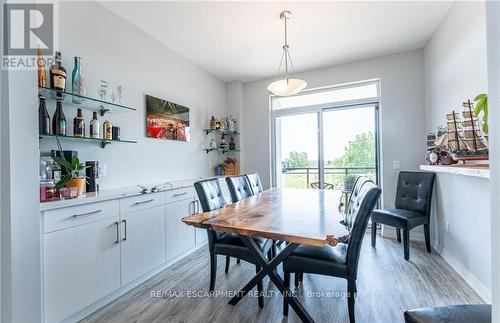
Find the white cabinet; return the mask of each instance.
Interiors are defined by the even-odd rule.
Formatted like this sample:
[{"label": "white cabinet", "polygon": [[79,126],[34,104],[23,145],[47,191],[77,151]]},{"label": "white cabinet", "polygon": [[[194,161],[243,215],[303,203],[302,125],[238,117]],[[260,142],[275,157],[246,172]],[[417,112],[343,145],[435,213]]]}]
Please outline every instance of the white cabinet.
[{"label": "white cabinet", "polygon": [[166,252],[167,262],[195,247],[195,233],[193,227],[189,226],[182,222],[182,218],[194,213],[194,200],[192,194],[190,198],[176,201],[171,203],[170,202],[167,197],[166,216]]},{"label": "white cabinet", "polygon": [[165,263],[165,206],[161,205],[127,214],[121,217],[120,225],[121,229],[120,243],[121,247],[121,281],[123,286],[130,282]]},{"label": "white cabinet", "polygon": [[[195,238],[196,246],[199,246],[207,243],[208,242],[208,238],[207,231],[206,229],[195,228]],[[195,213],[201,213],[204,211],[202,211],[200,203],[198,198],[195,194]]]},{"label": "white cabinet", "polygon": [[116,290],[120,287],[120,261],[119,226],[118,207],[115,211],[115,216],[109,217],[109,214],[100,214],[104,212],[104,208],[99,207],[96,209],[103,210],[98,214],[108,216],[104,219],[98,218],[93,222],[75,226],[44,234],[43,250],[44,280],[45,322],[57,322],[62,320]]}]

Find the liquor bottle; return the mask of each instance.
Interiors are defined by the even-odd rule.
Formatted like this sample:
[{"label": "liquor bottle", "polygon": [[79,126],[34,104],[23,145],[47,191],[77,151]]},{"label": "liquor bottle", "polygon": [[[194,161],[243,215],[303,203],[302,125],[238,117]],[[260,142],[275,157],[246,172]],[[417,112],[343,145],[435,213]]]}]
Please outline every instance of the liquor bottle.
[{"label": "liquor bottle", "polygon": [[79,107],[77,110],[77,115],[74,119],[73,122],[74,130],[73,135],[76,137],[85,137],[85,122],[82,115],[82,111]]},{"label": "liquor bottle", "polygon": [[66,120],[62,107],[62,99],[57,97],[56,102],[56,110],[53,117],[52,130],[53,135],[66,136]]},{"label": "liquor bottle", "polygon": [[66,70],[61,64],[61,52],[57,51],[55,53],[55,62],[50,68],[50,84],[51,88],[58,90],[63,91],[65,90],[66,82],[66,76],[67,78]]},{"label": "liquor bottle", "polygon": [[228,148],[228,146],[225,140],[225,136],[223,135],[222,134],[221,139],[219,146],[219,149],[223,150],[227,150]]},{"label": "liquor bottle", "polygon": [[90,137],[93,138],[100,138],[100,124],[97,118],[97,112],[94,111],[93,114],[93,118],[90,122]]},{"label": "liquor bottle", "polygon": [[212,116],[210,122],[210,129],[216,129],[216,120],[214,116]]},{"label": "liquor bottle", "polygon": [[110,140],[112,140],[112,124],[108,121],[106,120],[103,124],[103,139]]},{"label": "liquor bottle", "polygon": [[39,48],[38,47],[37,54],[38,78],[38,86],[41,87],[46,87],[46,77],[45,64],[45,60],[42,56],[42,50]]},{"label": "liquor bottle", "polygon": [[42,135],[49,135],[50,133],[50,116],[47,110],[46,106],[45,97],[41,96],[39,98],[39,112],[38,110],[39,116],[39,134]]},{"label": "liquor bottle", "polygon": [[[75,56],[74,61],[74,68],[72,72],[72,93],[81,96],[85,96],[86,92],[85,87],[85,83],[83,75],[81,60],[81,57],[79,57]],[[81,104],[82,102],[82,98],[75,96],[72,99],[73,103],[77,104]]]},{"label": "liquor bottle", "polygon": [[236,145],[233,137],[230,138],[229,146],[229,150],[234,150],[236,149]]}]

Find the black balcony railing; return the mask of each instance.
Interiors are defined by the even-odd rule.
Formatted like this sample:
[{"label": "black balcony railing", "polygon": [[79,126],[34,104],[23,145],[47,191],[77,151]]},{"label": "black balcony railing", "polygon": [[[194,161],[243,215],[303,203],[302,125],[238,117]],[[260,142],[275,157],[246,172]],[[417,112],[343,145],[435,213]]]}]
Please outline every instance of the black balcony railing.
[{"label": "black balcony railing", "polygon": [[[333,185],[335,189],[343,190],[345,185],[350,182],[349,178],[356,177],[360,175],[365,175],[374,180],[376,179],[376,166],[349,166],[329,167],[324,167],[324,182]],[[307,188],[311,187],[311,183],[319,182],[319,167],[284,167],[281,174],[282,178],[282,187]]]}]

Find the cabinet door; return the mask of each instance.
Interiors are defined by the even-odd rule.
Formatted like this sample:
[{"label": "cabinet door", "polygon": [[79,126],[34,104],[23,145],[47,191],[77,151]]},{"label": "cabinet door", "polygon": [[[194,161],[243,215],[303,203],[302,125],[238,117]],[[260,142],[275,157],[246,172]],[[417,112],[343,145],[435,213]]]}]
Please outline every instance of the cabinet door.
[{"label": "cabinet door", "polygon": [[64,319],[112,292],[120,287],[120,251],[118,231],[119,217],[115,216],[105,219],[45,234],[43,243],[45,318],[45,322],[57,322]]},{"label": "cabinet door", "polygon": [[[195,228],[195,238],[196,244],[197,246],[201,245],[206,244],[208,240],[207,231],[206,229]],[[195,213],[202,213],[201,206],[197,196],[195,196]]]},{"label": "cabinet door", "polygon": [[121,276],[122,286],[145,274],[159,266],[165,262],[165,205],[139,211],[122,216],[120,224],[121,226]]},{"label": "cabinet door", "polygon": [[193,214],[194,206],[193,198],[189,199],[168,203],[166,209],[167,226],[166,247],[167,262],[187,251],[195,246],[195,237],[194,228],[183,223],[181,219],[186,216]]}]

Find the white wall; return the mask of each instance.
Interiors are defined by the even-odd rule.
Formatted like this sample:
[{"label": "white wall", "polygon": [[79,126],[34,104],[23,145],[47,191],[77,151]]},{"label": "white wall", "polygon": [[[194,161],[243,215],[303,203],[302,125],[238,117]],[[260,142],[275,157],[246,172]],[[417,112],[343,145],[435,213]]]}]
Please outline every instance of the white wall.
[{"label": "white wall", "polygon": [[[137,113],[105,116],[122,128],[122,138],[137,139],[139,143],[134,145],[112,145],[102,149],[97,146],[63,142],[64,148],[78,150],[82,160],[98,160],[107,165],[107,176],[102,179],[101,187],[105,188],[210,175],[218,155],[208,155],[202,151],[206,139],[201,129],[207,126],[211,115],[226,115],[225,84],[123,20],[95,2],[61,2],[59,10],[59,42],[63,55],[63,63],[70,75],[73,66],[72,57],[76,55],[82,56],[90,96],[96,96],[99,79],[104,79],[115,85],[121,84],[125,90],[123,102],[137,108]],[[41,275],[39,195],[38,181],[39,149],[47,151],[55,147],[53,142],[43,142],[39,148],[37,116],[37,85],[36,72],[2,71],[1,122],[1,148],[2,162],[0,166],[2,186],[1,225],[1,250],[2,322],[41,322]],[[191,107],[192,142],[186,143],[149,139],[145,138],[144,94],[146,93]],[[67,107],[65,113],[70,126],[76,110]],[[88,123],[90,114],[85,114]],[[55,109],[51,105],[50,114]]]},{"label": "white wall", "polygon": [[[201,130],[208,126],[210,115],[226,116],[225,84],[114,14],[106,8],[94,2],[60,2],[60,46],[63,57],[63,64],[70,74],[73,68],[73,56],[82,56],[84,72],[87,80],[88,95],[97,96],[98,83],[103,79],[114,85],[122,85],[125,93],[122,102],[127,105],[137,108],[137,112],[121,114],[106,115],[100,118],[101,124],[106,119],[121,127],[121,135],[123,139],[137,139],[138,144],[112,144],[103,149],[96,145],[77,144],[70,142],[63,142],[63,148],[77,150],[81,160],[98,160],[107,166],[107,176],[101,179],[101,188],[116,187],[141,183],[153,183],[169,180],[210,176],[213,172],[213,166],[219,157],[216,153],[207,154],[202,151],[206,141],[206,136]],[[191,139],[189,143],[145,138],[145,93],[190,107]],[[65,114],[72,133],[72,121],[77,112],[74,108],[66,107]],[[43,152],[55,148],[54,141],[42,142],[40,147]],[[91,118],[91,113],[84,111],[87,127]],[[51,105],[49,113],[53,113],[54,107]]]},{"label": "white wall", "polygon": [[[500,161],[498,152],[500,151],[500,78],[500,2],[492,2],[486,2],[487,39],[488,57],[488,85],[490,116],[490,161],[491,173],[490,182],[491,196],[497,197],[500,196]],[[491,211],[491,229],[492,281],[492,295],[493,313],[492,322],[500,322],[500,277],[498,274],[500,271],[500,236],[498,233],[500,230],[500,201],[498,198],[490,199]]]},{"label": "white wall", "polygon": [[[445,124],[445,115],[453,109],[462,110],[462,102],[468,99],[473,99],[476,95],[487,91],[486,47],[485,11],[483,2],[456,2],[453,7],[426,45],[425,51],[426,126],[428,130],[435,130],[437,126]],[[438,174],[436,184],[435,205],[432,216],[431,234],[434,246],[443,256],[470,284],[486,301],[491,297],[490,214],[490,200],[488,180],[448,174]]]},{"label": "white wall", "polygon": [[[393,206],[398,172],[392,169],[392,160],[399,160],[401,169],[406,170],[417,170],[424,159],[425,143],[423,52],[421,49],[407,52],[379,57],[332,67],[302,73],[295,76],[308,81],[308,88],[313,88],[344,83],[377,78],[381,79],[381,100],[380,105],[381,121],[382,161],[381,166],[382,170],[383,200],[386,207]],[[270,141],[269,94],[266,90],[266,86],[272,80],[262,80],[244,84],[244,127],[247,133],[243,141],[243,150],[253,153],[245,155],[245,171],[258,171],[262,178],[263,185],[270,187]]]}]

